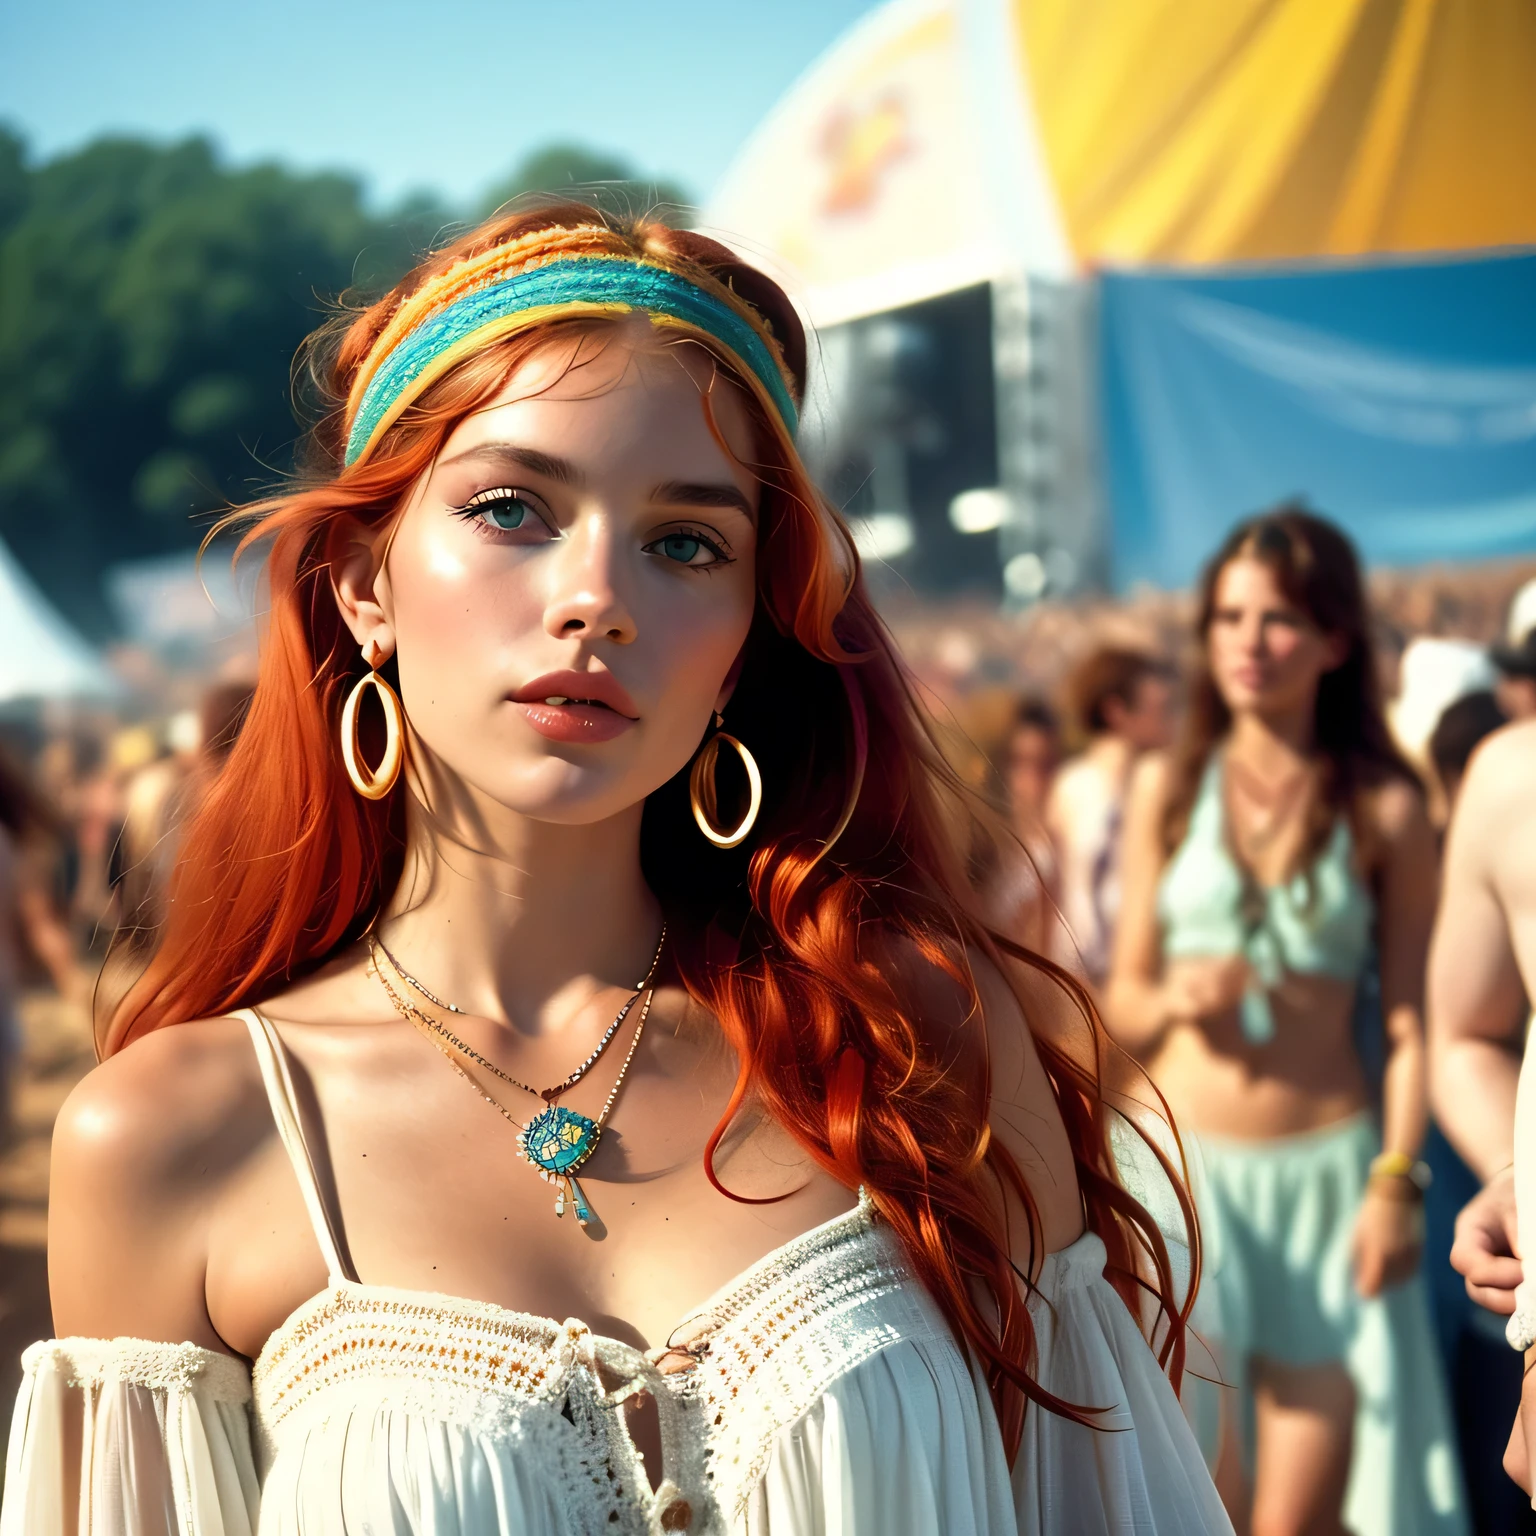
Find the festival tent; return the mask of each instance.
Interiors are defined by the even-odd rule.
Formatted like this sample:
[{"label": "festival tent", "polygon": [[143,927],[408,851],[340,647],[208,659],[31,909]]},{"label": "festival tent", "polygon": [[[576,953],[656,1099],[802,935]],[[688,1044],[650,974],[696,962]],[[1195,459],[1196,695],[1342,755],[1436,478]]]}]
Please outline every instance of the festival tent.
[{"label": "festival tent", "polygon": [[117,683],[96,654],[55,611],[24,572],[4,544],[0,542],[0,705],[26,700],[91,697],[107,699],[119,691]]},{"label": "festival tent", "polygon": [[[790,89],[742,150],[706,210],[704,224],[787,282],[815,326],[825,327],[995,280],[1016,269],[1065,277],[1074,266],[1043,163],[1018,102],[982,100],[975,86],[983,73],[994,95],[1017,89],[1006,71],[978,66],[976,33],[954,0],[893,0],[862,19]],[[988,137],[988,122],[1013,125],[1008,144]]]},{"label": "festival tent", "polygon": [[[996,414],[995,476],[1006,496],[1000,552],[1024,578],[1023,594],[1091,573],[1084,537],[1108,547],[1114,582],[1181,582],[1232,517],[1277,494],[1306,494],[1349,526],[1372,557],[1406,563],[1536,548],[1536,525],[1523,498],[1536,437],[1536,349],[1519,316],[1533,312],[1535,267],[1506,250],[1536,245],[1536,8],[1518,0],[896,0],[868,17],[816,65],[767,120],[722,185],[709,219],[787,278],[827,337],[979,283],[990,293]],[[1253,442],[1264,473],[1232,474],[1237,447]]]},{"label": "festival tent", "polygon": [[1536,90],[1536,9],[1523,0],[1010,0],[1015,66],[1027,93],[1072,246],[1081,262],[1190,264],[1479,249],[1536,242]]}]

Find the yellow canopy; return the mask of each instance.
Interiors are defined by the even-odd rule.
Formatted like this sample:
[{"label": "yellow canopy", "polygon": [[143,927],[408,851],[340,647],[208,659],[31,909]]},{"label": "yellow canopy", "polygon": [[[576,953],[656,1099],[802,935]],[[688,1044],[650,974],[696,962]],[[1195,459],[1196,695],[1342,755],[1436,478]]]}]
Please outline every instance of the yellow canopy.
[{"label": "yellow canopy", "polygon": [[1039,132],[1071,242],[1080,260],[1199,262],[1455,249],[1536,243],[1536,4],[1531,0],[1009,0]]}]

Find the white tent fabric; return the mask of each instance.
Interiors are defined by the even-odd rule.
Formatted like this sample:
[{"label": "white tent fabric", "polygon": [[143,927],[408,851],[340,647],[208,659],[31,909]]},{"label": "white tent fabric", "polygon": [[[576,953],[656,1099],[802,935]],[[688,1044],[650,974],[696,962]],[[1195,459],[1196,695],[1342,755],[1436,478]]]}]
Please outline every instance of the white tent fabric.
[{"label": "white tent fabric", "polygon": [[783,281],[817,327],[829,326],[984,282],[1023,275],[1066,276],[1071,270],[1070,249],[1011,59],[1011,14],[998,0],[891,0],[849,30],[786,94],[747,144],[713,197],[701,226]]},{"label": "white tent fabric", "polygon": [[0,704],[22,699],[52,699],[72,697],[111,697],[119,687],[99,657],[54,609],[15,560],[5,544],[0,541]]}]

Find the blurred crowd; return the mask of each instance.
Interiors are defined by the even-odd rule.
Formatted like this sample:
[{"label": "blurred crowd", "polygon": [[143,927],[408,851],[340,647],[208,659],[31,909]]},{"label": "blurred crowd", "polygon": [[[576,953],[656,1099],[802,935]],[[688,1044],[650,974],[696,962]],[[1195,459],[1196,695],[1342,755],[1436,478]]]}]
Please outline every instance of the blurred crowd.
[{"label": "blurred crowd", "polygon": [[[1040,605],[1021,616],[956,606],[895,611],[891,619],[957,773],[1002,811],[1015,835],[972,850],[976,877],[996,926],[1074,973],[1102,1002],[1109,987],[1121,914],[1127,799],[1140,762],[1172,746],[1180,732],[1200,637],[1194,596],[1145,593],[1123,600]],[[252,695],[248,683],[220,682],[207,688],[197,708],[135,720],[37,715],[0,721],[0,1144],[20,1042],[16,1019],[23,989],[48,988],[101,1014],[155,939],[181,829],[229,755]],[[1376,575],[1370,585],[1370,645],[1397,748],[1419,775],[1431,821],[1443,835],[1478,745],[1510,722],[1536,719],[1536,580],[1528,569]],[[1456,1213],[1485,1181],[1434,1131],[1425,1151],[1436,1181],[1426,1205],[1425,1273],[1475,1530],[1528,1529],[1531,1511],[1499,1469],[1498,1419],[1507,1422],[1520,1391],[1519,1359],[1502,1343],[1502,1320],[1473,1306],[1448,1262]],[[1252,791],[1263,823],[1262,786]]]},{"label": "blurred crowd", "polygon": [[17,1018],[21,992],[30,985],[47,985],[80,1008],[102,1007],[101,987],[113,976],[112,960],[130,961],[154,941],[182,825],[231,749],[253,692],[248,682],[218,682],[205,691],[199,707],[129,724],[103,716],[51,723],[44,717],[15,717],[0,724],[0,1126],[8,1125],[12,1078],[21,1038]]},{"label": "blurred crowd", "polygon": [[[1121,910],[1123,846],[1128,796],[1138,763],[1186,738],[1187,685],[1203,642],[1194,597],[1150,595],[1124,604],[1037,610],[1020,625],[985,614],[971,624],[929,614],[910,615],[901,637],[932,703],[955,768],[1004,808],[1017,842],[983,848],[978,861],[993,920],[1014,938],[1076,973],[1096,996],[1116,1038],[1127,1041],[1111,975]],[[1536,579],[1518,569],[1469,575],[1378,576],[1373,584],[1369,646],[1395,748],[1417,774],[1435,837],[1443,842],[1475,750],[1507,724],[1536,720]],[[1500,1465],[1521,1391],[1520,1358],[1505,1343],[1503,1316],[1475,1305],[1450,1262],[1455,1221],[1497,1166],[1507,1182],[1507,1151],[1491,1166],[1469,1167],[1437,1125],[1422,1144],[1423,1273],[1472,1530],[1491,1532],[1536,1529],[1528,1501]],[[1500,1056],[1505,1085],[1518,1070],[1530,1004],[1521,1000],[1507,1023],[1469,1026],[1509,1037],[1478,1040]],[[1255,801],[1255,825],[1281,827],[1290,813],[1277,794],[1240,783],[1227,753],[1227,818],[1246,794]],[[1382,1014],[1378,975],[1375,1018],[1355,1021],[1356,1046],[1374,1065],[1380,1124]],[[1365,1526],[1351,1517],[1349,1530],[1457,1529],[1407,1520],[1399,1510]],[[1249,1480],[1238,1494],[1223,1486],[1240,1531],[1255,1508],[1250,1455]],[[1511,1136],[1509,1106],[1487,1106],[1500,1145]],[[1273,1140],[1282,1157],[1302,1162],[1307,1148],[1282,1136]],[[1278,1528],[1342,1529],[1322,1515]],[[1403,1382],[1405,1364],[1377,1361],[1385,1381]],[[1492,1240],[1500,1253],[1514,1251],[1512,1226]],[[1424,981],[1424,932],[1418,938],[1418,983]],[[1434,852],[1424,873],[1433,900]],[[1230,1359],[1216,1368],[1225,1381],[1234,1377]],[[1242,980],[1228,1000],[1247,1003]],[[1267,1188],[1256,1196],[1263,1205],[1279,1198]],[[1479,989],[1470,973],[1464,989],[1470,999]],[[1473,1102],[1463,1112],[1476,1119],[1485,1108]],[[1345,1501],[1342,1485],[1332,1491],[1335,1509]],[[1158,920],[1167,921],[1159,883]],[[1349,1477],[1348,1430],[1342,1472]],[[1208,1229],[1208,1258],[1218,1245]]]}]

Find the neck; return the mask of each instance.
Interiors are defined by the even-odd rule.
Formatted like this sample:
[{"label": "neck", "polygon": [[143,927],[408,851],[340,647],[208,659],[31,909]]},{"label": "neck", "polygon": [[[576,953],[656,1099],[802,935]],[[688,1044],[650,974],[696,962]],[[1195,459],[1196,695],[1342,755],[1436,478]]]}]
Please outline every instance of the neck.
[{"label": "neck", "polygon": [[1137,753],[1131,742],[1112,732],[1104,732],[1092,738],[1085,753],[1113,783],[1122,784],[1128,776]]},{"label": "neck", "polygon": [[1293,770],[1311,757],[1315,739],[1312,707],[1309,701],[1307,708],[1264,714],[1241,712],[1234,715],[1228,738],[1228,749],[1261,773],[1276,777]]},{"label": "neck", "polygon": [[448,820],[423,808],[413,797],[410,805],[408,851],[400,885],[378,927],[381,938],[403,967],[443,1000],[531,1035],[556,1032],[604,988],[632,989],[649,969],[662,925],[658,904],[643,880],[638,852],[642,804],[601,822],[576,826],[537,821],[496,807],[494,817],[479,814]]}]

